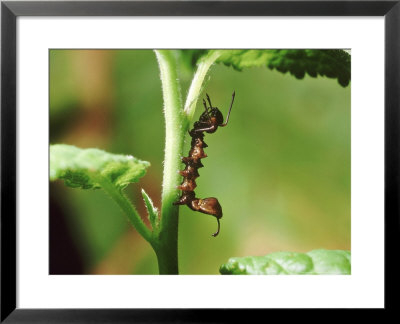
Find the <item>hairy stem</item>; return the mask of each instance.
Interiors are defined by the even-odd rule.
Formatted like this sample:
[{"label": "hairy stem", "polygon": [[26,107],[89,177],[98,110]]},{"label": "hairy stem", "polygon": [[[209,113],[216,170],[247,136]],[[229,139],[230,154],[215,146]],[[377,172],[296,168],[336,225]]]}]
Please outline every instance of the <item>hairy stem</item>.
[{"label": "hairy stem", "polygon": [[182,155],[184,140],[190,121],[193,117],[198,98],[202,89],[202,85],[211,66],[217,59],[220,55],[220,51],[212,51],[211,54],[202,59],[199,64],[189,89],[184,110],[182,109],[181,96],[178,79],[175,59],[172,52],[168,50],[155,50],[160,70],[160,74],[162,85],[164,105],[164,111],[166,127],[166,136],[164,166],[162,198],[161,217],[160,230],[157,241],[153,243],[157,256],[160,274],[178,274],[178,221],[179,211],[178,206],[173,205],[179,195],[179,191],[177,187],[180,183],[181,177],[178,172],[181,166],[181,162],[180,158]]},{"label": "hairy stem", "polygon": [[186,99],[184,111],[187,117],[187,121],[192,121],[195,110],[197,101],[202,90],[202,86],[206,76],[209,70],[212,65],[218,58],[221,54],[221,52],[217,50],[212,50],[210,54],[201,59],[200,63],[199,63],[188,92],[187,98]]},{"label": "hairy stem", "polygon": [[162,85],[164,105],[164,110],[166,130],[164,167],[162,197],[161,217],[159,239],[155,248],[158,260],[160,274],[178,274],[178,251],[177,247],[178,239],[178,221],[179,211],[178,206],[174,206],[172,202],[176,201],[179,194],[177,187],[180,183],[181,177],[178,172],[181,165],[180,157],[182,153],[184,140],[185,130],[183,126],[186,122],[183,112],[180,89],[178,81],[175,58],[170,50],[155,50],[160,70],[160,74]]}]

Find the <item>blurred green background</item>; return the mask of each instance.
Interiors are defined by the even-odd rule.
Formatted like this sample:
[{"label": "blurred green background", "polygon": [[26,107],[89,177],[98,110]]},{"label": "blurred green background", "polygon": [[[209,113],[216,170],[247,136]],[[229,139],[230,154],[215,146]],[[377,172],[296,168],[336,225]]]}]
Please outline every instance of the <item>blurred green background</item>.
[{"label": "blurred green background", "polygon": [[[350,87],[342,88],[335,79],[306,77],[302,80],[264,68],[252,68],[239,72],[221,65],[216,65],[211,70],[203,95],[207,92],[215,105],[226,115],[234,89],[236,96],[228,126],[205,136],[208,158],[204,159],[196,192],[197,197],[218,197],[224,212],[219,237],[212,238],[217,226],[215,218],[180,207],[179,239],[179,265],[181,274],[218,274],[219,266],[233,256],[263,255],[277,251],[304,252],[318,248],[350,250],[351,241],[350,152]],[[50,50],[50,143],[65,143],[84,148],[95,147],[119,154],[131,154],[152,164],[146,176],[137,184],[130,185],[126,192],[143,217],[147,218],[140,191],[143,187],[159,208],[160,202],[164,145],[164,124],[161,86],[156,58],[152,50]],[[158,274],[157,261],[153,250],[135,231],[115,203],[100,190],[82,190],[67,188],[60,182],[50,183],[50,274]],[[180,69],[183,98],[186,94],[192,76],[183,65]],[[195,119],[201,114],[203,107],[200,99],[197,106]],[[184,156],[188,152],[191,139],[187,136]]]}]

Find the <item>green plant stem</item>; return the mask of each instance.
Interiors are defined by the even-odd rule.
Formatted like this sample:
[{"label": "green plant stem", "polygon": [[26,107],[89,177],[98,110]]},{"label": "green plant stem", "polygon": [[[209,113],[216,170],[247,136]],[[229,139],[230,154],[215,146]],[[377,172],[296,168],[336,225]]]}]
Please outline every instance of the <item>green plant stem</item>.
[{"label": "green plant stem", "polygon": [[91,175],[92,182],[98,183],[102,188],[120,207],[134,227],[139,233],[147,241],[152,245],[155,243],[150,230],[146,226],[143,222],[139,214],[135,208],[122,191],[118,190],[109,180],[104,177],[100,175]]},{"label": "green plant stem", "polygon": [[178,274],[178,227],[179,211],[178,206],[174,206],[173,202],[177,200],[179,193],[178,187],[182,178],[178,172],[181,167],[181,159],[184,142],[184,138],[188,129],[189,121],[192,120],[198,98],[202,89],[202,85],[211,66],[220,55],[220,51],[213,51],[200,62],[197,69],[188,92],[185,109],[182,109],[181,96],[178,79],[175,59],[172,52],[168,50],[155,50],[160,70],[160,74],[162,85],[164,105],[164,111],[166,127],[166,136],[164,166],[161,215],[160,229],[157,242],[153,245],[157,256],[160,274]]},{"label": "green plant stem", "polygon": [[206,76],[209,70],[212,65],[218,58],[222,53],[218,50],[212,50],[210,54],[201,59],[198,65],[190,86],[186,100],[184,110],[188,121],[191,121],[193,118],[198,98],[202,90],[202,86]]},{"label": "green plant stem", "polygon": [[173,205],[173,202],[177,200],[179,193],[177,187],[180,183],[181,177],[178,171],[181,165],[180,159],[183,149],[185,130],[186,121],[183,112],[181,100],[181,96],[177,73],[175,58],[170,50],[155,50],[160,70],[160,75],[162,84],[166,132],[163,183],[161,202],[162,203],[160,229],[158,240],[155,250],[157,255],[160,274],[178,274],[178,221],[179,211],[178,206]]}]

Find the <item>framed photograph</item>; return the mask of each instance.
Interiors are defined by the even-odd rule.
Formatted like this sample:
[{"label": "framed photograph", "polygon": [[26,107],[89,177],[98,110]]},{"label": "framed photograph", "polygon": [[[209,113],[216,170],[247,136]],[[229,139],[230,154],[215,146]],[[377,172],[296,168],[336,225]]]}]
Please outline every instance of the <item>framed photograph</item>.
[{"label": "framed photograph", "polygon": [[365,308],[390,309],[394,302],[388,297],[398,281],[390,264],[399,242],[399,109],[400,1],[126,1],[122,2],[4,1],[1,5],[2,44],[1,147],[1,320],[7,323],[34,322],[75,323],[98,322],[225,322],[239,315],[282,308]]}]

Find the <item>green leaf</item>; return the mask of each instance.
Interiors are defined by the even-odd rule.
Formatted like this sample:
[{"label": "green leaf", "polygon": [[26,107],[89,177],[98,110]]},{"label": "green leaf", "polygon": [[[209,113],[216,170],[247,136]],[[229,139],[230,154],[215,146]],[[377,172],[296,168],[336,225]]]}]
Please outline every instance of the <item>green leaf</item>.
[{"label": "green leaf", "polygon": [[59,179],[64,180],[65,185],[75,188],[90,189],[96,189],[101,187],[98,181],[94,180],[100,176],[104,178],[119,190],[125,188],[129,183],[138,182],[141,177],[145,175],[146,170],[150,163],[146,161],[142,161],[130,155],[122,155],[112,154],[95,148],[81,149],[73,146],[62,144],[50,145],[50,180],[53,181]]},{"label": "green leaf", "polygon": [[148,216],[153,229],[154,230],[158,227],[158,223],[159,219],[158,209],[154,206],[153,202],[143,188],[142,190],[142,194],[145,204],[146,208],[148,212]]},{"label": "green leaf", "polygon": [[224,65],[233,67],[236,70],[240,71],[244,68],[254,67],[267,66],[268,63],[275,54],[273,50],[229,50],[225,51],[221,51],[221,56],[217,59],[216,63],[223,63]]},{"label": "green leaf", "polygon": [[220,274],[260,275],[284,275],[292,274],[296,275],[303,274],[351,274],[351,255],[350,251],[336,250],[325,250],[321,249],[311,251],[307,253],[285,252],[277,252],[262,256],[236,257],[228,259],[228,262],[220,267]]},{"label": "green leaf", "polygon": [[271,58],[268,63],[268,67],[284,73],[289,72],[297,78],[300,79],[304,78],[306,73],[312,77],[316,77],[319,75],[337,79],[340,85],[345,87],[349,84],[351,77],[351,56],[346,52],[342,50],[274,50]]},{"label": "green leaf", "polygon": [[266,66],[272,70],[275,69],[280,72],[284,73],[288,72],[292,75],[299,79],[303,79],[306,74],[310,75],[311,77],[324,76],[337,79],[340,85],[345,87],[349,84],[351,77],[351,57],[349,53],[344,50],[297,49],[275,50],[258,50],[182,50],[180,55],[186,65],[196,66],[200,61],[213,52],[218,52],[220,55],[215,63],[220,63],[232,67],[236,70],[240,71],[244,68]]}]

